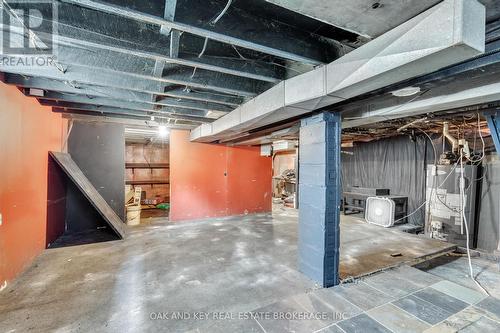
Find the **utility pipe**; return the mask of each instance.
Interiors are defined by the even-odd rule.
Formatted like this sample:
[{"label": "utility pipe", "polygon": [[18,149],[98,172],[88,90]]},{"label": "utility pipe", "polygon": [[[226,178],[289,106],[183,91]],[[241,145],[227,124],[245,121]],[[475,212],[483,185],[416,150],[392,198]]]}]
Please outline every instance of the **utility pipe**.
[{"label": "utility pipe", "polygon": [[458,140],[453,136],[449,133],[449,124],[448,122],[444,122],[443,125],[443,135],[452,145],[452,152],[456,153],[457,151],[458,153]]}]

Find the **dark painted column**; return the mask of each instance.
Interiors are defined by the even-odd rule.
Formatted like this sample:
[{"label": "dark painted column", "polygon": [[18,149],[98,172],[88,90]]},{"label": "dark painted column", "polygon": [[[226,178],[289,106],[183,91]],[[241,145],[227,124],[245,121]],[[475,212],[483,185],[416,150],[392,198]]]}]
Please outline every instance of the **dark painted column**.
[{"label": "dark painted column", "polygon": [[494,112],[486,113],[485,116],[487,120],[491,135],[494,142],[497,153],[498,154],[500,155],[500,111],[498,111]]},{"label": "dark painted column", "polygon": [[302,120],[300,130],[299,153],[299,201],[300,205],[299,214],[299,270],[313,280],[325,287],[330,287],[339,283],[339,261],[340,231],[339,227],[340,217],[341,166],[340,161],[341,137],[341,119],[339,114],[326,112]]}]

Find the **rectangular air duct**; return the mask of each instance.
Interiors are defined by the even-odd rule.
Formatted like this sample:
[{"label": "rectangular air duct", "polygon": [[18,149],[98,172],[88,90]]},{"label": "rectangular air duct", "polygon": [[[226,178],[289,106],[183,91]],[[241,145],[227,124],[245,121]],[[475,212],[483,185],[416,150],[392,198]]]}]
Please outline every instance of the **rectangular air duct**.
[{"label": "rectangular air duct", "polygon": [[484,52],[485,44],[485,7],[476,0],[446,0],[331,63],[282,82],[239,107],[211,124],[205,124],[193,130],[191,134],[191,140],[201,142],[212,142],[223,139],[235,134],[251,130],[308,113],[313,111],[407,79],[419,76],[468,59]]}]

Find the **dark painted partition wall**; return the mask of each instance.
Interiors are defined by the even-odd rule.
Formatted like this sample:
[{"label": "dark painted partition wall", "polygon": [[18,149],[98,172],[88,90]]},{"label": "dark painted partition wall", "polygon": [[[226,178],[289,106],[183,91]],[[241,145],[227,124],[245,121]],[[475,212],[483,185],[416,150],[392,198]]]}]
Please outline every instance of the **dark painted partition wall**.
[{"label": "dark painted partition wall", "polygon": [[48,164],[47,193],[47,209],[46,232],[46,248],[50,247],[61,235],[63,235],[66,229],[66,200],[68,191],[67,189],[68,185],[67,178],[50,155],[47,156]]},{"label": "dark painted partition wall", "polygon": [[[125,169],[125,149],[124,126],[119,124],[80,122],[74,122],[72,126],[68,141],[68,152],[83,173],[120,218],[125,219],[124,191]],[[95,212],[84,209],[89,205],[75,187],[68,186],[67,207],[67,221],[68,227],[75,231],[84,230],[95,226],[89,226],[89,221],[96,221]]]},{"label": "dark painted partition wall", "polygon": [[[108,204],[76,164],[69,154],[57,152],[50,152],[50,156],[58,165],[67,177],[69,181],[67,186],[74,185],[85,198],[87,202],[91,204],[93,209],[91,211],[95,210],[103,219],[110,228],[115,232],[118,237],[123,238],[126,233],[123,222]],[[89,210],[84,208],[78,213],[83,214]],[[70,190],[74,193],[77,191]]]},{"label": "dark painted partition wall", "polygon": [[338,284],[339,280],[340,213],[341,166],[340,162],[341,136],[341,122],[340,115],[326,112],[321,114],[302,120],[300,131],[299,166],[299,200],[300,204],[299,213],[299,239],[298,246],[300,271],[323,286],[328,287]]},{"label": "dark painted partition wall", "polygon": [[70,232],[77,232],[97,229],[106,226],[103,220],[97,211],[92,206],[88,200],[82,195],[80,190],[71,182],[67,182],[66,203],[65,218],[66,230]]}]

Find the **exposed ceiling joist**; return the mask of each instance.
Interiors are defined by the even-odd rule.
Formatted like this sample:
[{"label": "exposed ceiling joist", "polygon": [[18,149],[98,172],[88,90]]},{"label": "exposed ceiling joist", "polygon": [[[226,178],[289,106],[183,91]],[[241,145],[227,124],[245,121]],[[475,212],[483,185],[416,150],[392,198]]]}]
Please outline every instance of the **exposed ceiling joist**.
[{"label": "exposed ceiling joist", "polygon": [[[123,81],[130,79],[129,75],[133,77],[135,83],[150,81],[150,83],[159,82],[168,85],[174,84],[212,90],[235,95],[248,96],[253,96],[269,88],[269,83],[259,81],[216,72],[214,73],[207,70],[169,64],[162,66],[162,72],[156,77],[149,73],[154,67],[153,62],[149,64],[128,54],[118,53],[109,50],[78,48],[62,45],[58,48],[56,68],[64,74],[75,75],[79,72],[85,73],[94,71],[93,76],[97,74],[101,76],[107,75],[101,69],[105,71],[112,71],[120,73],[110,73],[114,76],[118,74],[123,75]],[[28,67],[28,69],[49,71],[49,69],[38,66],[24,66],[22,57],[10,56],[8,65],[4,61],[0,65],[0,70],[10,68],[10,72],[15,73],[15,69],[19,67]],[[69,77],[64,80],[76,80],[78,79]],[[44,40],[51,36],[43,36]],[[142,90],[135,88],[131,90]]]},{"label": "exposed ceiling joist", "polygon": [[27,96],[33,96],[42,98],[46,100],[51,100],[63,102],[79,103],[103,106],[108,106],[124,108],[147,111],[159,111],[163,110],[167,111],[171,111],[175,108],[176,112],[183,114],[193,114],[205,116],[207,112],[229,112],[229,109],[221,109],[219,105],[213,105],[213,103],[195,102],[186,103],[185,101],[178,101],[174,99],[163,99],[155,103],[155,104],[144,101],[127,101],[106,97],[62,93],[50,91],[45,91],[42,96],[35,94],[31,94],[29,88],[25,92]]},{"label": "exposed ceiling joist", "polygon": [[230,106],[237,106],[245,101],[242,96],[232,96],[224,94],[220,94],[212,92],[204,91],[199,90],[191,88],[186,89],[184,88],[174,88],[172,89],[168,89],[160,95],[163,96],[168,96],[178,98],[183,98],[192,100],[196,100],[224,104]]},{"label": "exposed ceiling joist", "polygon": [[161,117],[184,120],[197,123],[207,123],[213,121],[213,119],[200,116],[189,115],[168,111],[144,111],[124,108],[105,106],[101,106],[77,103],[61,102],[39,99],[40,105],[49,106],[59,110],[67,112],[74,111],[86,111],[99,114],[113,114],[125,116],[126,115],[131,115],[147,119],[151,119],[151,116],[157,117]]},{"label": "exposed ceiling joist", "polygon": [[[169,58],[177,58],[179,50],[179,41],[180,37],[176,30],[173,30],[169,28],[162,26],[160,30],[161,34],[170,36],[170,49]],[[173,21],[175,17],[175,13],[177,2],[176,0],[165,0],[164,5],[164,17],[166,20]],[[163,72],[166,61],[159,59],[155,59],[155,63],[153,73],[153,77],[161,77]],[[153,95],[153,99],[155,98]]]},{"label": "exposed ceiling joist", "polygon": [[212,102],[202,101],[197,101],[185,100],[168,97],[161,97],[154,102],[155,105],[185,108],[197,110],[213,111],[217,112],[228,113],[235,108],[221,104]]},{"label": "exposed ceiling joist", "polygon": [[[56,80],[124,89],[161,95],[168,87],[181,86],[211,90],[215,92],[248,97],[254,96],[260,92],[266,90],[266,86],[258,82],[243,81],[235,78],[228,78],[219,73],[215,77],[203,70],[197,70],[195,76],[191,77],[193,71],[185,68],[179,68],[173,67],[164,70],[164,75],[168,75],[168,78],[157,78],[143,75],[119,72],[98,67],[69,64],[59,61],[59,65],[64,67],[64,69],[54,66],[35,67],[19,66],[14,66],[2,62],[0,65],[0,72],[42,77]],[[22,58],[14,57],[9,59],[17,59],[22,60]]]},{"label": "exposed ceiling joist", "polygon": [[343,128],[349,128],[363,126],[369,124],[414,116],[422,115],[442,111],[464,108],[468,106],[474,106],[477,111],[481,110],[480,104],[494,103],[500,99],[500,85],[494,77],[490,76],[481,81],[473,80],[466,86],[461,86],[455,82],[455,84],[444,85],[440,88],[435,89],[429,94],[422,98],[413,101],[409,100],[405,103],[398,102],[397,104],[391,103],[390,99],[383,99],[375,104],[370,105],[375,108],[369,111],[365,110],[351,110],[347,109],[344,114]]},{"label": "exposed ceiling joist", "polygon": [[[217,117],[242,105],[239,116],[229,112],[227,119],[231,122],[259,111],[249,100],[254,97],[265,104],[263,108],[271,107],[261,95],[275,84],[274,91],[284,91],[285,111],[298,114],[305,110],[320,108],[342,97],[337,106],[343,106],[351,97],[332,92],[328,92],[328,98],[311,106],[300,99],[304,92],[329,88],[312,79],[314,75],[309,71],[319,64],[329,63],[368,41],[347,30],[360,31],[344,26],[340,29],[303,16],[299,12],[315,18],[305,11],[333,5],[326,1],[312,1],[309,8],[303,3],[292,0],[283,6],[300,6],[291,11],[270,3],[285,4],[279,0],[255,0],[250,4],[243,1],[211,0],[160,0],[146,3],[139,0],[57,0],[58,9],[57,34],[44,25],[44,31],[34,30],[41,40],[54,41],[58,48],[57,63],[53,66],[8,66],[0,63],[0,71],[6,72],[4,81],[17,86],[44,90],[45,104],[55,104],[80,113],[85,112],[104,115],[103,110],[115,118],[124,116],[148,118],[152,112],[163,112],[162,117],[174,116],[201,117],[206,119],[186,119],[178,121],[203,123],[213,121],[206,115]],[[356,0],[351,5],[342,5],[363,14],[346,23],[358,24],[366,16],[397,17],[401,22],[393,19],[363,24],[372,28],[365,36],[377,36],[377,29],[390,25],[397,25],[438,1],[426,0],[416,5],[409,3],[396,7],[388,3],[376,7]],[[488,51],[500,42],[498,24],[493,20],[488,20],[486,41],[491,41]],[[488,4],[488,17],[494,17],[500,8],[491,0],[478,0]],[[343,77],[343,69],[338,69],[335,74],[325,70],[329,83],[335,76]],[[309,74],[292,82],[278,83],[307,72]],[[319,11],[320,14],[333,15],[342,20],[345,16]],[[279,121],[280,118],[266,117],[265,122]],[[16,25],[14,18],[4,24]],[[30,0],[16,0],[15,3],[28,3]],[[364,69],[363,59],[355,59]],[[408,18],[398,15],[402,10]],[[219,121],[214,127],[221,128]],[[451,16],[461,14],[459,10]],[[314,72],[324,71],[317,68]]]},{"label": "exposed ceiling joist", "polygon": [[169,128],[184,129],[189,129],[193,127],[193,125],[182,121],[178,121],[166,122],[161,121],[162,117],[158,117],[160,122],[155,120],[145,119],[144,120],[138,119],[131,119],[118,116],[114,115],[112,116],[98,116],[86,114],[66,113],[62,113],[63,119],[91,122],[101,122],[118,123],[135,128],[147,128],[151,129],[156,128],[161,124]]},{"label": "exposed ceiling joist", "polygon": [[[177,57],[167,56],[157,52],[142,49],[136,46],[126,47],[89,41],[90,37],[86,37],[87,40],[58,36],[59,44],[68,46],[100,49],[124,54],[130,56],[134,56],[153,60],[157,63],[166,63],[179,65],[202,69],[250,79],[258,80],[273,83],[279,82],[283,77],[282,71],[274,64],[261,61],[254,65],[245,60],[240,58],[234,57],[234,59],[220,58],[208,55],[202,57],[198,57],[183,53],[177,54]],[[159,70],[157,72],[161,74]]]},{"label": "exposed ceiling joist", "polygon": [[[119,18],[110,14],[100,13],[99,21],[107,22],[108,28],[105,35],[98,29],[92,26],[96,19],[89,18],[85,21],[70,21],[75,19],[65,11],[56,23],[58,24],[57,44],[78,48],[95,48],[153,60],[160,74],[160,64],[168,63],[192,67],[263,81],[275,83],[284,78],[284,71],[273,63],[261,61],[254,65],[243,62],[241,58],[235,55],[232,60],[229,56],[220,58],[208,55],[203,57],[192,56],[181,48],[181,33],[177,30],[171,30],[166,36],[162,37],[162,32],[150,31],[150,36],[157,36],[156,45],[152,46],[139,34],[135,36],[121,36],[120,31],[111,28],[119,23]],[[44,32],[37,30],[37,36],[43,40],[53,38],[49,31]]]},{"label": "exposed ceiling joist", "polygon": [[[145,107],[129,107],[115,103],[116,106],[110,105],[104,105],[88,104],[81,102],[77,102],[63,101],[51,99],[46,99],[43,97],[39,97],[38,100],[42,105],[72,109],[76,109],[93,111],[104,112],[108,110],[124,110],[137,112],[138,114],[145,115],[150,117],[156,114],[163,114],[174,115],[180,119],[193,120],[198,120],[202,123],[213,121],[211,118],[205,118],[206,113],[205,111],[191,110],[184,110],[182,111],[177,108],[174,109],[166,107],[159,109],[152,109]],[[107,104],[113,104],[111,101]]]},{"label": "exposed ceiling joist", "polygon": [[[77,84],[59,80],[50,79],[39,77],[32,77],[15,74],[5,73],[3,81],[8,84],[14,85],[25,88],[33,88],[63,93],[112,98],[128,101],[145,102],[152,102],[152,94],[123,89],[99,86],[79,83]],[[177,99],[180,101],[198,101],[204,103],[208,102],[234,107],[241,103],[241,99],[237,97],[200,91],[189,91],[185,89],[176,88],[164,92],[158,95]]]},{"label": "exposed ceiling joist", "polygon": [[[93,0],[60,0],[63,2],[139,21],[185,32],[224,43],[295,61],[316,64],[328,62],[325,52],[339,51],[340,45],[335,46],[321,38],[275,21],[269,21],[263,18],[253,17],[245,15],[240,11],[228,12],[223,19],[225,23],[215,26],[200,22],[198,17],[207,15],[206,6],[214,6],[214,3],[201,1],[182,5],[188,7],[180,7],[183,13],[179,14],[179,1],[177,7],[176,19],[172,21],[124,7]],[[248,33],[252,30],[256,33]]]},{"label": "exposed ceiling joist", "polygon": [[[10,64],[0,63],[0,71],[6,73],[6,82],[21,87],[43,89],[44,104],[64,107],[68,110],[95,112],[124,113],[131,116],[144,116],[133,112],[165,111],[176,115],[207,116],[201,122],[211,121],[265,91],[282,80],[311,70],[313,66],[333,60],[353,49],[338,41],[334,36],[346,37],[338,30],[328,36],[318,34],[316,24],[303,16],[269,5],[262,1],[251,5],[223,0],[163,0],[149,4],[132,0],[125,3],[113,0],[57,0],[57,19],[53,18],[50,6],[41,9],[44,24],[28,33],[45,44],[58,47],[54,53],[56,61],[52,65],[38,66],[13,64],[22,57],[9,56]],[[31,0],[17,0],[2,8],[10,17],[3,21],[2,32],[16,33],[21,46],[27,32],[15,11],[15,4],[24,8]],[[265,12],[255,11],[255,6],[262,8]]]},{"label": "exposed ceiling joist", "polygon": [[[53,112],[60,113],[67,118],[74,117],[91,117],[95,119],[101,119],[105,120],[107,119],[117,121],[124,119],[128,121],[138,121],[141,123],[147,124],[151,119],[151,117],[131,112],[124,111],[118,112],[111,111],[101,112],[89,110],[72,109],[68,109],[56,107],[52,107]],[[156,115],[155,119],[168,121],[173,118],[169,116],[161,115]]]}]

